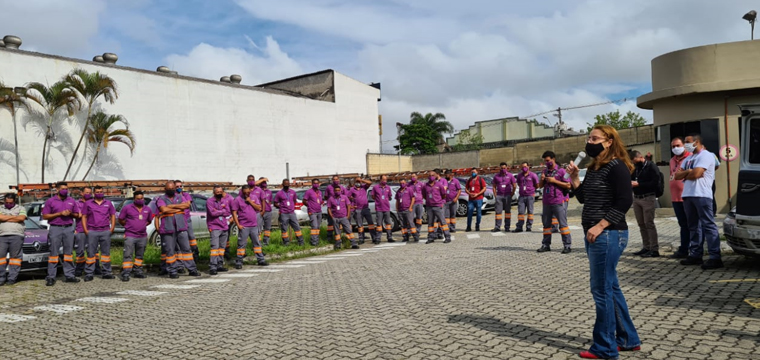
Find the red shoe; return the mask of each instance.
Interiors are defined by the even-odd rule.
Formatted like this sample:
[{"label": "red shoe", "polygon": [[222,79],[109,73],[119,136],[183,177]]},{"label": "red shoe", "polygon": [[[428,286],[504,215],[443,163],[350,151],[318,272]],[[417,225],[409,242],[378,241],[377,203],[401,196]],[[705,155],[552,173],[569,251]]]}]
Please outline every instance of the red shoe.
[{"label": "red shoe", "polygon": [[619,352],[639,351],[641,350],[641,346],[637,346],[633,348],[624,349],[626,348],[619,347],[617,348]]},{"label": "red shoe", "polygon": [[580,357],[586,359],[603,359],[599,357],[588,351],[583,351],[579,353],[579,355]]}]

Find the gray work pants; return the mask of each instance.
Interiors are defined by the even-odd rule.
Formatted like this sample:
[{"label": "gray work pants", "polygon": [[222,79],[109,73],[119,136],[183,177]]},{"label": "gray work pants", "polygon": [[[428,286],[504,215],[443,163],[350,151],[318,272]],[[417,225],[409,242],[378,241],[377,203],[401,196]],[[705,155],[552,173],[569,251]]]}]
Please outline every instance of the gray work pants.
[{"label": "gray work pants", "polygon": [[292,227],[294,231],[298,241],[298,245],[303,245],[304,242],[300,226],[298,222],[297,215],[293,213],[289,214],[284,214],[280,213],[280,223],[282,240],[284,245],[288,245],[290,241],[289,228]]},{"label": "gray work pants", "polygon": [[133,271],[137,274],[143,274],[143,258],[147,242],[147,237],[136,238],[126,237],[124,244],[122,270],[122,274],[126,274],[128,275]]},{"label": "gray work pants", "polygon": [[335,243],[335,247],[338,248],[342,245],[341,234],[346,236],[350,241],[352,246],[357,245],[356,239],[353,235],[352,227],[347,217],[334,218],[335,229],[335,233],[334,237]]},{"label": "gray work pants", "polygon": [[643,248],[650,251],[659,251],[658,238],[657,230],[654,222],[656,205],[656,197],[653,195],[643,198],[633,198],[633,208],[640,231],[643,243]]},{"label": "gray work pants", "polygon": [[[426,211],[424,205],[421,203],[415,203],[412,210],[413,212],[414,221],[416,226],[417,232],[418,234],[421,233],[422,225],[422,219],[423,215]],[[428,224],[432,224],[429,219],[428,220]]]},{"label": "gray work pants", "polygon": [[269,245],[270,238],[271,234],[272,220],[272,211],[268,212],[265,212],[264,215],[259,214],[257,217],[259,228],[259,232],[262,236],[263,244],[265,246]]},{"label": "gray work pants", "polygon": [[258,262],[263,262],[265,259],[262,249],[261,243],[259,239],[259,231],[258,227],[245,227],[239,231],[236,264],[242,265],[245,257],[246,248],[248,239],[252,240],[251,241],[253,250]]},{"label": "gray work pants", "polygon": [[408,241],[411,236],[415,242],[419,242],[419,233],[416,228],[414,223],[413,212],[406,210],[398,213],[399,217],[401,221],[402,228],[402,232],[404,241]]},{"label": "gray work pants", "polygon": [[363,225],[364,221],[367,223],[371,239],[374,239],[375,235],[375,229],[374,222],[372,218],[370,209],[368,207],[362,208],[364,209],[354,211],[352,214],[352,218],[354,219],[359,236],[359,242],[364,244],[365,238],[365,229]]},{"label": "gray work pants", "polygon": [[328,214],[325,215],[327,222],[327,235],[328,239],[333,237],[335,232],[334,227],[335,227],[335,223],[333,218]]},{"label": "gray work pants", "polygon": [[[22,248],[24,240],[24,235],[5,235],[0,237],[0,284],[5,283],[6,279],[6,265],[8,269],[7,281],[16,281],[21,268],[22,258]],[[6,253],[10,257],[6,260]]]},{"label": "gray work pants", "polygon": [[229,232],[226,230],[210,230],[210,270],[215,270],[223,267],[224,263],[224,254],[225,250],[228,240],[228,236]]},{"label": "gray work pants", "polygon": [[436,231],[435,227],[431,225],[437,222],[442,224],[441,228],[442,228],[445,240],[450,242],[451,238],[448,226],[445,224],[444,213],[443,207],[427,206],[428,224],[428,241],[431,242],[437,238]]},{"label": "gray work pants", "polygon": [[384,228],[388,241],[392,240],[392,225],[393,223],[390,211],[376,211],[376,229],[374,241],[378,244],[380,242],[381,232]]},{"label": "gray work pants", "polygon": [[505,230],[509,230],[511,223],[511,204],[512,196],[496,196],[495,213],[495,229],[501,229],[502,219],[504,220]]},{"label": "gray work pants", "polygon": [[177,273],[179,266],[183,266],[192,272],[197,270],[196,265],[193,259],[187,233],[186,231],[179,231],[166,234],[161,234],[161,239],[166,255],[166,269],[171,276]]},{"label": "gray work pants", "polygon": [[543,224],[543,236],[542,245],[550,247],[552,235],[552,222],[553,218],[557,219],[559,225],[559,229],[564,247],[569,248],[571,245],[571,240],[570,231],[567,222],[567,211],[564,204],[550,205],[544,204],[542,216]]},{"label": "gray work pants", "polygon": [[454,201],[446,202],[444,210],[444,215],[449,226],[450,233],[456,233],[456,221],[458,204],[458,200],[452,200]]},{"label": "gray work pants", "polygon": [[[76,256],[75,263],[76,261],[75,269],[75,273],[83,273],[85,269],[86,259],[87,242],[87,238],[86,234],[82,233],[74,233],[74,246],[76,250]],[[100,267],[98,262],[98,264],[96,264],[96,268]]]},{"label": "gray work pants", "polygon": [[[516,225],[516,229],[522,230],[524,223],[527,230],[529,232],[532,228],[534,217],[533,219],[535,196],[520,196],[518,199],[518,221]],[[526,212],[527,214],[527,223],[526,220]]]},{"label": "gray work pants", "polygon": [[193,259],[197,264],[199,257],[199,252],[197,244],[197,240],[195,236],[193,227],[191,219],[187,219],[187,228],[188,238],[190,246],[193,255]]},{"label": "gray work pants", "polygon": [[63,227],[50,225],[48,232],[48,243],[50,248],[50,252],[48,261],[47,278],[54,279],[57,274],[57,267],[59,260],[59,249],[63,246],[63,251],[64,259],[69,261],[64,261],[63,268],[65,277],[74,277],[75,275],[74,265],[72,256],[74,239],[74,225]]},{"label": "gray work pants", "polygon": [[93,276],[96,266],[96,262],[98,250],[100,250],[101,271],[103,275],[111,275],[112,273],[110,254],[111,242],[111,234],[110,230],[100,231],[96,231],[92,230],[87,235],[88,251],[88,257],[86,261],[85,275]]},{"label": "gray work pants", "polygon": [[[322,213],[313,213],[309,214],[311,230],[310,231],[310,242],[312,246],[318,245],[319,241],[320,231],[322,220]],[[327,218],[331,220],[331,219],[328,214]],[[330,232],[328,227],[328,237]]]}]

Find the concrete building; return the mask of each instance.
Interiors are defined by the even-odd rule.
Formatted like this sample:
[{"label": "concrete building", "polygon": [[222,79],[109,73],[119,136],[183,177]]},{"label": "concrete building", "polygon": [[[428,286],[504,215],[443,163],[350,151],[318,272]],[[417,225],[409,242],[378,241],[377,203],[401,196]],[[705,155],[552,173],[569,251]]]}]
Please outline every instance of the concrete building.
[{"label": "concrete building", "polygon": [[[653,110],[654,125],[657,129],[655,158],[662,165],[671,157],[670,140],[674,137],[697,133],[701,134],[708,150],[717,154],[726,143],[739,149],[740,130],[738,120],[741,115],[737,104],[760,103],[760,41],[744,41],[701,46],[667,53],[652,60],[652,92],[638,97],[638,107]],[[719,212],[727,212],[735,201],[739,163],[721,160],[721,165],[716,174],[716,199]],[[669,201],[661,201],[662,206],[670,206]],[[665,199],[670,199],[667,186]],[[667,166],[662,166],[661,170],[666,174]]]},{"label": "concrete building", "polygon": [[[75,68],[105,73],[117,82],[120,96],[113,105],[101,101],[95,106],[111,114],[122,114],[129,122],[129,128],[137,139],[133,157],[123,144],[113,144],[102,151],[88,180],[177,178],[189,181],[230,181],[241,184],[247,175],[265,176],[278,183],[286,176],[286,162],[293,177],[313,174],[365,172],[365,153],[379,151],[379,135],[377,130],[379,89],[330,70],[256,86],[240,85],[238,76],[225,77],[220,81],[193,78],[170,72],[165,67],[153,72],[101,62],[101,58],[88,61],[0,47],[0,80],[8,86],[21,86],[34,81],[51,85]],[[52,126],[56,137],[51,141],[46,169],[45,182],[59,181],[63,176],[87,115],[85,108],[70,120],[60,115]],[[41,160],[43,137],[30,114],[22,111],[17,115],[22,184],[41,182]],[[16,183],[12,120],[9,112],[0,110],[0,190]],[[81,180],[92,158],[93,150],[88,148],[85,160],[75,162],[72,179]],[[219,69],[221,75],[235,69]]]},{"label": "concrete building", "polygon": [[[488,147],[506,146],[507,143],[523,140],[540,139],[546,139],[555,137],[555,128],[539,122],[514,117],[498,119],[481,121],[476,122],[467,129],[471,136],[481,135],[483,138],[483,143]],[[452,147],[460,143],[460,139],[461,131],[446,139],[447,145]]]}]

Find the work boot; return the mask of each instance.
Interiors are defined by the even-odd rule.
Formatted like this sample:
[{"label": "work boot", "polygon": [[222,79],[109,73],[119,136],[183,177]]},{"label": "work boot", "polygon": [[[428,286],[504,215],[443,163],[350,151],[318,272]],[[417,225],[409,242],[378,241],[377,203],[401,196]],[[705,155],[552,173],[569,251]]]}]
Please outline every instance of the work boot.
[{"label": "work boot", "polygon": [[641,258],[650,258],[659,257],[660,255],[658,251],[649,251],[639,256],[643,257]]},{"label": "work boot", "polygon": [[550,247],[548,246],[540,246],[542,247],[537,250],[538,253],[548,252],[551,251]]},{"label": "work boot", "polygon": [[638,256],[640,256],[648,252],[649,252],[649,250],[644,248],[638,251],[633,253],[633,255]]},{"label": "work boot", "polygon": [[121,281],[126,282],[128,282],[130,279],[129,275],[125,273],[120,276],[121,280]]},{"label": "work boot", "polygon": [[499,228],[495,228],[491,230],[492,233],[496,233],[501,231],[500,230]]},{"label": "work boot", "polygon": [[56,282],[56,279],[52,278],[48,278],[47,280],[46,278],[46,286],[54,286]]},{"label": "work boot", "polygon": [[567,254],[572,252],[570,251],[572,251],[570,247],[566,247],[562,250],[561,254]]},{"label": "work boot", "polygon": [[78,283],[81,281],[78,278],[74,277],[66,277],[64,282],[69,283]]},{"label": "work boot", "polygon": [[702,258],[698,258],[689,256],[689,257],[680,261],[680,264],[683,265],[687,266],[692,265],[699,265],[703,264],[703,262]]},{"label": "work boot", "polygon": [[218,274],[216,269],[210,269],[209,271],[209,275],[216,275]]},{"label": "work boot", "polygon": [[93,279],[94,279],[92,275],[87,275],[84,277],[84,281],[87,282],[93,281]]},{"label": "work boot", "polygon": [[262,261],[258,261],[257,265],[260,266],[269,266],[268,262],[264,261],[266,260],[260,260]]},{"label": "work boot", "polygon": [[235,269],[239,269],[238,270],[242,269],[243,265],[241,264],[236,264],[235,267]]},{"label": "work boot", "polygon": [[724,265],[721,259],[709,259],[700,267],[704,270],[710,270],[722,268],[724,267]]},{"label": "work boot", "polygon": [[136,274],[132,275],[134,278],[145,279],[147,276],[145,274],[139,273],[134,273]]},{"label": "work boot", "polygon": [[520,228],[517,228],[513,230],[512,233],[520,233],[524,231]]},{"label": "work boot", "polygon": [[[191,271],[189,272],[189,276],[198,277],[202,276],[196,269],[195,271]],[[226,272],[226,269],[225,270]]]},{"label": "work boot", "polygon": [[115,279],[115,276],[111,274],[105,274],[107,275],[102,275],[102,279],[110,280],[111,279]]}]

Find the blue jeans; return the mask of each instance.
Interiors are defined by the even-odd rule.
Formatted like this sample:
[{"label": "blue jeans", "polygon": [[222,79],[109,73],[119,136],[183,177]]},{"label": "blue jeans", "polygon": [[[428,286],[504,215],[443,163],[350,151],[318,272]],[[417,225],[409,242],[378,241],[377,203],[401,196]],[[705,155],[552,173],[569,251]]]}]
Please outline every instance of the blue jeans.
[{"label": "blue jeans", "polygon": [[703,244],[703,239],[707,244],[710,259],[721,259],[719,232],[714,220],[713,199],[702,197],[683,197],[685,211],[690,235],[689,252],[690,257],[701,259],[704,255]]},{"label": "blue jeans", "polygon": [[683,202],[673,202],[672,204],[680,229],[680,245],[676,253],[685,255],[689,255],[689,248],[690,238],[689,231],[686,214]]},{"label": "blue jeans", "polygon": [[628,231],[614,231],[606,230],[599,235],[593,244],[584,239],[590,267],[590,286],[596,309],[596,319],[593,331],[593,344],[589,350],[593,354],[605,358],[618,358],[617,346],[627,349],[642,345],[628,310],[627,304],[620,287],[616,269],[618,261],[628,242]]},{"label": "blue jeans", "polygon": [[475,210],[477,211],[477,215],[476,226],[479,228],[481,221],[482,215],[482,211],[483,199],[479,200],[472,200],[468,201],[467,229],[471,227],[473,212]]}]

